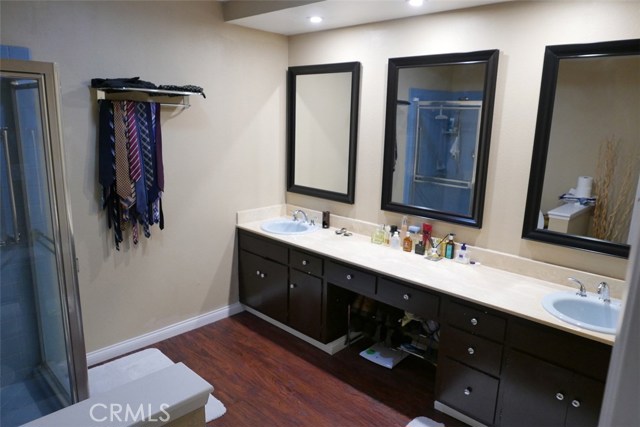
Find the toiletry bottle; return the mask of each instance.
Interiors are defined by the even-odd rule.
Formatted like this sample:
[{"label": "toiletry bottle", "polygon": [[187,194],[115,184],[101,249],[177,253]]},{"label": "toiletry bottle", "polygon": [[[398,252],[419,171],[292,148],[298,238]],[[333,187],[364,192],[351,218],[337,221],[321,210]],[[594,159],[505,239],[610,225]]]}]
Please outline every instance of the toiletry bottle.
[{"label": "toiletry bottle", "polygon": [[403,240],[403,250],[406,252],[411,252],[413,248],[413,243],[412,236],[410,236],[414,233],[407,233],[406,237]]},{"label": "toiletry bottle", "polygon": [[383,225],[382,225],[374,231],[372,235],[372,243],[377,244],[382,244],[384,241],[384,234]]},{"label": "toiletry bottle", "polygon": [[459,251],[458,252],[456,259],[457,262],[465,264],[469,264],[470,261],[468,251],[466,245],[466,243],[463,243]]},{"label": "toiletry bottle", "polygon": [[426,249],[430,246],[432,230],[432,226],[430,224],[424,223],[422,225],[422,239],[423,245]]},{"label": "toiletry bottle", "polygon": [[400,248],[400,239],[398,231],[396,231],[391,238],[390,245],[392,248],[396,249]]},{"label": "toiletry bottle", "polygon": [[328,229],[330,226],[330,212],[328,211],[323,211],[322,214],[322,228],[324,229]]},{"label": "toiletry bottle", "polygon": [[408,230],[408,218],[405,216],[403,216],[401,225],[401,229],[400,238],[404,240],[407,236]]},{"label": "toiletry bottle", "polygon": [[448,259],[453,259],[454,257],[454,252],[455,246],[453,238],[455,234],[451,233],[448,235],[448,239],[445,244],[444,253],[444,257]]},{"label": "toiletry bottle", "polygon": [[391,245],[390,244],[391,233],[390,231],[391,227],[388,225],[387,224],[384,228],[384,244],[387,246]]}]

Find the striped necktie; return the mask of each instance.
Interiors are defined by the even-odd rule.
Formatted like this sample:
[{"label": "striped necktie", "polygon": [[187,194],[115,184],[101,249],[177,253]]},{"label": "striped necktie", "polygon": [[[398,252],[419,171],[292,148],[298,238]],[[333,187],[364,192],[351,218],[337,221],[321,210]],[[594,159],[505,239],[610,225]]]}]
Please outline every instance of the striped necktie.
[{"label": "striped necktie", "polygon": [[135,191],[130,176],[129,157],[127,147],[127,140],[125,120],[125,112],[123,106],[123,102],[116,102],[114,106],[114,124],[115,146],[116,186],[117,193],[120,198],[122,204],[127,208],[131,207],[135,199]]}]

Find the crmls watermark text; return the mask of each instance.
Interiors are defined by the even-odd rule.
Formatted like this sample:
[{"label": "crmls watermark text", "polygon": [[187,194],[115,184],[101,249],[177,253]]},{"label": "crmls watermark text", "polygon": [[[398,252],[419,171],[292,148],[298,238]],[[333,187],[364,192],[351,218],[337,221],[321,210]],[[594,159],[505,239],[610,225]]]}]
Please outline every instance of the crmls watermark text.
[{"label": "crmls watermark text", "polygon": [[90,416],[93,421],[98,422],[132,422],[145,421],[152,422],[157,421],[166,422],[170,420],[170,415],[166,410],[171,405],[164,403],[159,406],[160,414],[157,414],[157,418],[154,418],[151,404],[145,405],[141,404],[136,407],[129,404],[124,405],[116,403],[105,404],[103,403],[96,403],[91,406],[90,411]]}]

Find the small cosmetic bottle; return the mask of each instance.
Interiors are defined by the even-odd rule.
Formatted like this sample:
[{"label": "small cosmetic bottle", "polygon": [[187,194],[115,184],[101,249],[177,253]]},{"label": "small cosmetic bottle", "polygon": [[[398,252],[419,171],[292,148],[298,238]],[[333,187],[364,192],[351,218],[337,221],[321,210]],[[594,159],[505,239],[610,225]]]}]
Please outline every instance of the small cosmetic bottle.
[{"label": "small cosmetic bottle", "polygon": [[413,248],[413,241],[411,235],[411,233],[407,233],[406,237],[403,240],[403,250],[406,252],[411,252]]},{"label": "small cosmetic bottle", "polygon": [[449,259],[453,259],[454,257],[454,252],[455,248],[454,239],[453,241],[454,234],[450,233],[446,242],[445,243],[444,254],[445,258]]}]

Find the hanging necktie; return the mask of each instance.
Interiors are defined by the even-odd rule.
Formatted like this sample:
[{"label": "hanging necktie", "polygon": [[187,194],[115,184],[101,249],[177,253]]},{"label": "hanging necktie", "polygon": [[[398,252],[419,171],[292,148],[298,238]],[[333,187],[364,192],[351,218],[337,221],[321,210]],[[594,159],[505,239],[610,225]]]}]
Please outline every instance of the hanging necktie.
[{"label": "hanging necktie", "polygon": [[135,201],[135,190],[131,179],[126,129],[125,119],[126,115],[124,108],[124,102],[116,102],[114,106],[114,124],[115,146],[116,180],[116,185],[117,193],[124,208],[123,213],[126,215],[125,211],[129,209]]},{"label": "hanging necktie", "polygon": [[142,223],[145,237],[150,237],[150,233],[147,215],[147,205],[146,188],[143,168],[140,155],[140,151],[139,126],[136,119],[136,106],[137,102],[127,101],[126,104],[127,134],[129,141],[129,150],[130,162],[136,166],[134,168],[135,172],[136,210],[138,221]]}]

